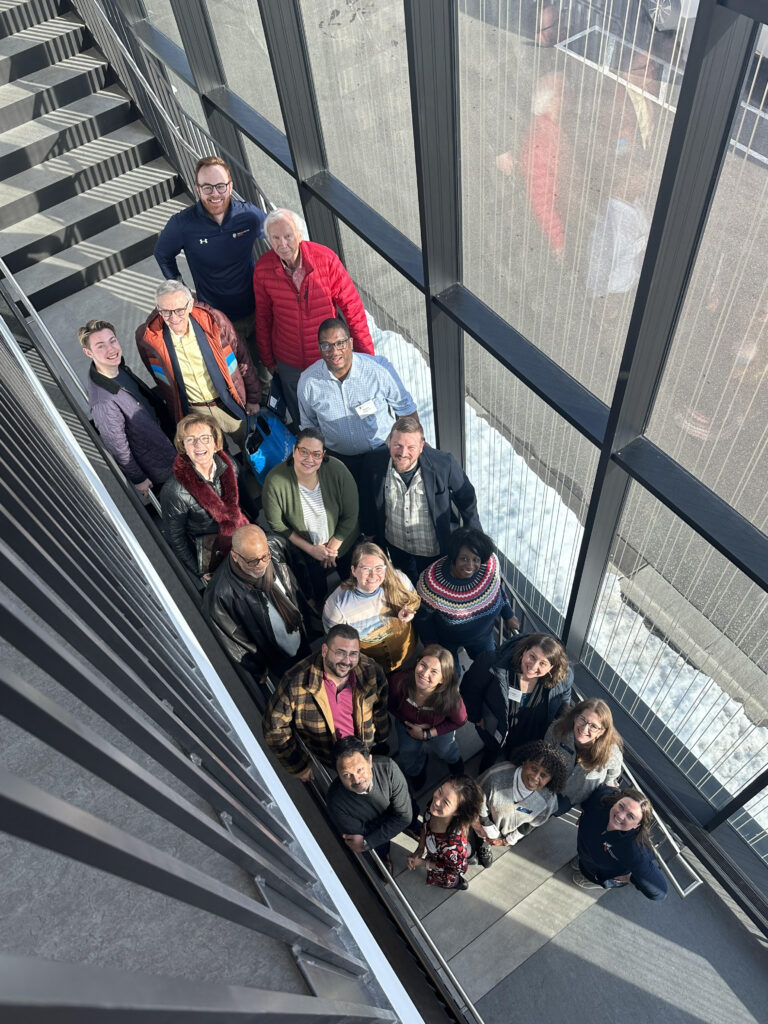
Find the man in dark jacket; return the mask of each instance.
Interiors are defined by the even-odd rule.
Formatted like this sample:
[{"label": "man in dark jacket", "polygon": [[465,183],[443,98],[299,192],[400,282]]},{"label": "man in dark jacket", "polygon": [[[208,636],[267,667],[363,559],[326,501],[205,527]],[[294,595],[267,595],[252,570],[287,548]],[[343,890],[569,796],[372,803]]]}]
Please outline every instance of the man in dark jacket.
[{"label": "man in dark jacket", "polygon": [[201,412],[214,418],[222,431],[233,436],[240,445],[245,438],[245,417],[260,411],[261,386],[244,344],[235,332],[230,320],[220,311],[193,299],[190,290],[180,281],[171,280],[161,283],[156,292],[157,307],[135,333],[140,357],[162,392],[175,423],[190,412]]},{"label": "man in dark jacket", "polygon": [[448,539],[452,531],[451,504],[455,505],[464,526],[481,529],[474,488],[453,455],[425,445],[423,428],[414,417],[402,417],[395,422],[386,445],[372,451],[364,458],[359,483],[361,499],[361,525],[363,532],[389,551],[391,562],[415,583],[423,570],[447,551]]},{"label": "man in dark jacket", "polygon": [[390,729],[387,680],[382,668],[370,658],[360,652],[359,635],[353,627],[343,624],[330,628],[319,653],[306,658],[286,673],[271,698],[263,718],[263,729],[266,742],[287,771],[305,782],[313,779],[312,768],[304,747],[327,767],[334,766],[333,751],[336,741],[344,736],[355,735],[370,747],[386,742]]},{"label": "man in dark jacket", "polygon": [[[157,239],[154,255],[165,279],[181,280],[177,257],[183,251],[193,278],[198,300],[222,312],[231,322],[238,335],[248,348],[253,363],[258,370],[254,331],[254,299],[252,276],[255,263],[254,243],[264,236],[263,226],[267,214],[253,204],[233,197],[231,172],[226,162],[219,157],[202,157],[195,167],[195,184],[198,202],[171,217]],[[262,384],[268,383],[268,376],[260,374]]]},{"label": "man in dark jacket", "polygon": [[105,445],[127,477],[145,498],[152,487],[159,489],[170,475],[176,454],[175,448],[160,426],[160,421],[169,418],[162,399],[125,365],[121,347],[112,324],[102,320],[91,320],[78,330],[78,339],[86,356],[92,361],[89,372],[88,387],[91,417]]},{"label": "man in dark jacket", "polygon": [[411,821],[411,801],[406,781],[399,767],[388,757],[372,757],[366,744],[355,737],[349,736],[338,741],[334,749],[337,778],[332,782],[327,795],[327,809],[335,827],[350,850],[360,853],[374,848],[391,872],[390,852],[390,840],[408,827]]},{"label": "man in dark jacket", "polygon": [[304,622],[308,612],[291,570],[285,560],[285,549],[278,537],[268,537],[257,525],[239,527],[233,534],[230,554],[216,571],[204,594],[203,611],[212,623],[230,659],[249,673],[259,685],[269,669],[278,678],[309,653]]}]

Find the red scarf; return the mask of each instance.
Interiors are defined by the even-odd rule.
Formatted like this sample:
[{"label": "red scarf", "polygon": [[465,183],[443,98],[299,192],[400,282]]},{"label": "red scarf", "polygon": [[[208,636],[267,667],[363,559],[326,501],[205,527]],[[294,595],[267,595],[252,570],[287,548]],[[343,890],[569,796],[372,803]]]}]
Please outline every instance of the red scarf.
[{"label": "red scarf", "polygon": [[174,474],[180,482],[214,520],[219,525],[219,536],[230,537],[236,529],[250,523],[239,507],[237,479],[232,462],[223,450],[216,453],[226,465],[220,477],[221,489],[220,498],[213,486],[199,475],[187,455],[177,454],[173,467]]}]

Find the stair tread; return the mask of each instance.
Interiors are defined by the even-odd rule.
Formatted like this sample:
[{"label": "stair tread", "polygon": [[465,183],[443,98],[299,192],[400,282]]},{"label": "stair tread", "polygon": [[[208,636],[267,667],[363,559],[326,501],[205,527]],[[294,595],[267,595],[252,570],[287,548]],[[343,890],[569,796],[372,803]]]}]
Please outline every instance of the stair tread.
[{"label": "stair tread", "polygon": [[28,194],[50,186],[84,170],[98,165],[108,159],[130,151],[137,146],[152,139],[153,135],[143,122],[136,120],[114,131],[29,168],[4,180],[3,192],[0,196],[0,212],[11,207]]},{"label": "stair tread", "polygon": [[86,121],[105,111],[124,104],[128,101],[128,96],[120,86],[110,86],[20,125],[15,126],[0,134],[0,157],[12,152],[23,149],[37,141],[57,135],[67,127]]},{"label": "stair tread", "polygon": [[175,197],[130,218],[34,265],[19,272],[15,276],[20,287],[29,295],[41,290],[79,270],[95,265],[129,245],[158,233],[165,225],[169,217],[187,207],[191,202],[188,197]]},{"label": "stair tread", "polygon": [[69,12],[28,28],[22,29],[13,34],[0,39],[0,61],[7,60],[48,41],[79,31],[84,30],[83,22],[73,13]]},{"label": "stair tread", "polygon": [[177,173],[164,158],[158,158],[153,161],[128,171],[77,195],[69,198],[43,212],[39,212],[5,229],[0,236],[0,256],[4,257],[32,240],[43,238],[69,224],[76,223],[84,217],[117,204],[131,195],[160,182],[174,179]]},{"label": "stair tread", "polygon": [[62,83],[94,70],[108,67],[108,63],[98,51],[90,49],[22,77],[4,85],[0,85],[0,111],[4,107],[50,89]]}]

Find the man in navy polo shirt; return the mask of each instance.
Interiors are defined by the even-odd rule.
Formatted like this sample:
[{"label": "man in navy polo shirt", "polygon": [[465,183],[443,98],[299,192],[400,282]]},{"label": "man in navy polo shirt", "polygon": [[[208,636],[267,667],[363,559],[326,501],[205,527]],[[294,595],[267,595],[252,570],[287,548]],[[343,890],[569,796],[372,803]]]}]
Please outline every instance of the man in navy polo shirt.
[{"label": "man in navy polo shirt", "polygon": [[254,335],[254,296],[252,278],[255,261],[254,242],[263,236],[263,224],[266,214],[255,205],[232,197],[231,171],[225,161],[218,157],[204,157],[198,161],[195,172],[197,203],[171,217],[159,237],[153,253],[166,280],[181,280],[176,257],[183,250],[193,277],[197,299],[224,313],[248,348],[263,385],[268,385],[269,376],[259,362]]}]

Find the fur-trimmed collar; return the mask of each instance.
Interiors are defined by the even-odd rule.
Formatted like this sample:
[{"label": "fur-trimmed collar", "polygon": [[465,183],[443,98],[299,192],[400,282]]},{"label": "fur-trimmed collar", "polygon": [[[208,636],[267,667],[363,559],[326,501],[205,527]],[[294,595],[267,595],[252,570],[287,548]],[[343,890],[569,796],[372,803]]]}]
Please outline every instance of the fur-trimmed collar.
[{"label": "fur-trimmed collar", "polygon": [[228,455],[220,450],[213,458],[222,462],[224,467],[220,474],[221,488],[221,498],[216,492],[214,488],[198,474],[187,455],[177,454],[173,468],[174,474],[180,482],[218,524],[219,534],[228,537],[240,526],[248,525],[249,521],[238,506],[238,488],[234,467]]}]

